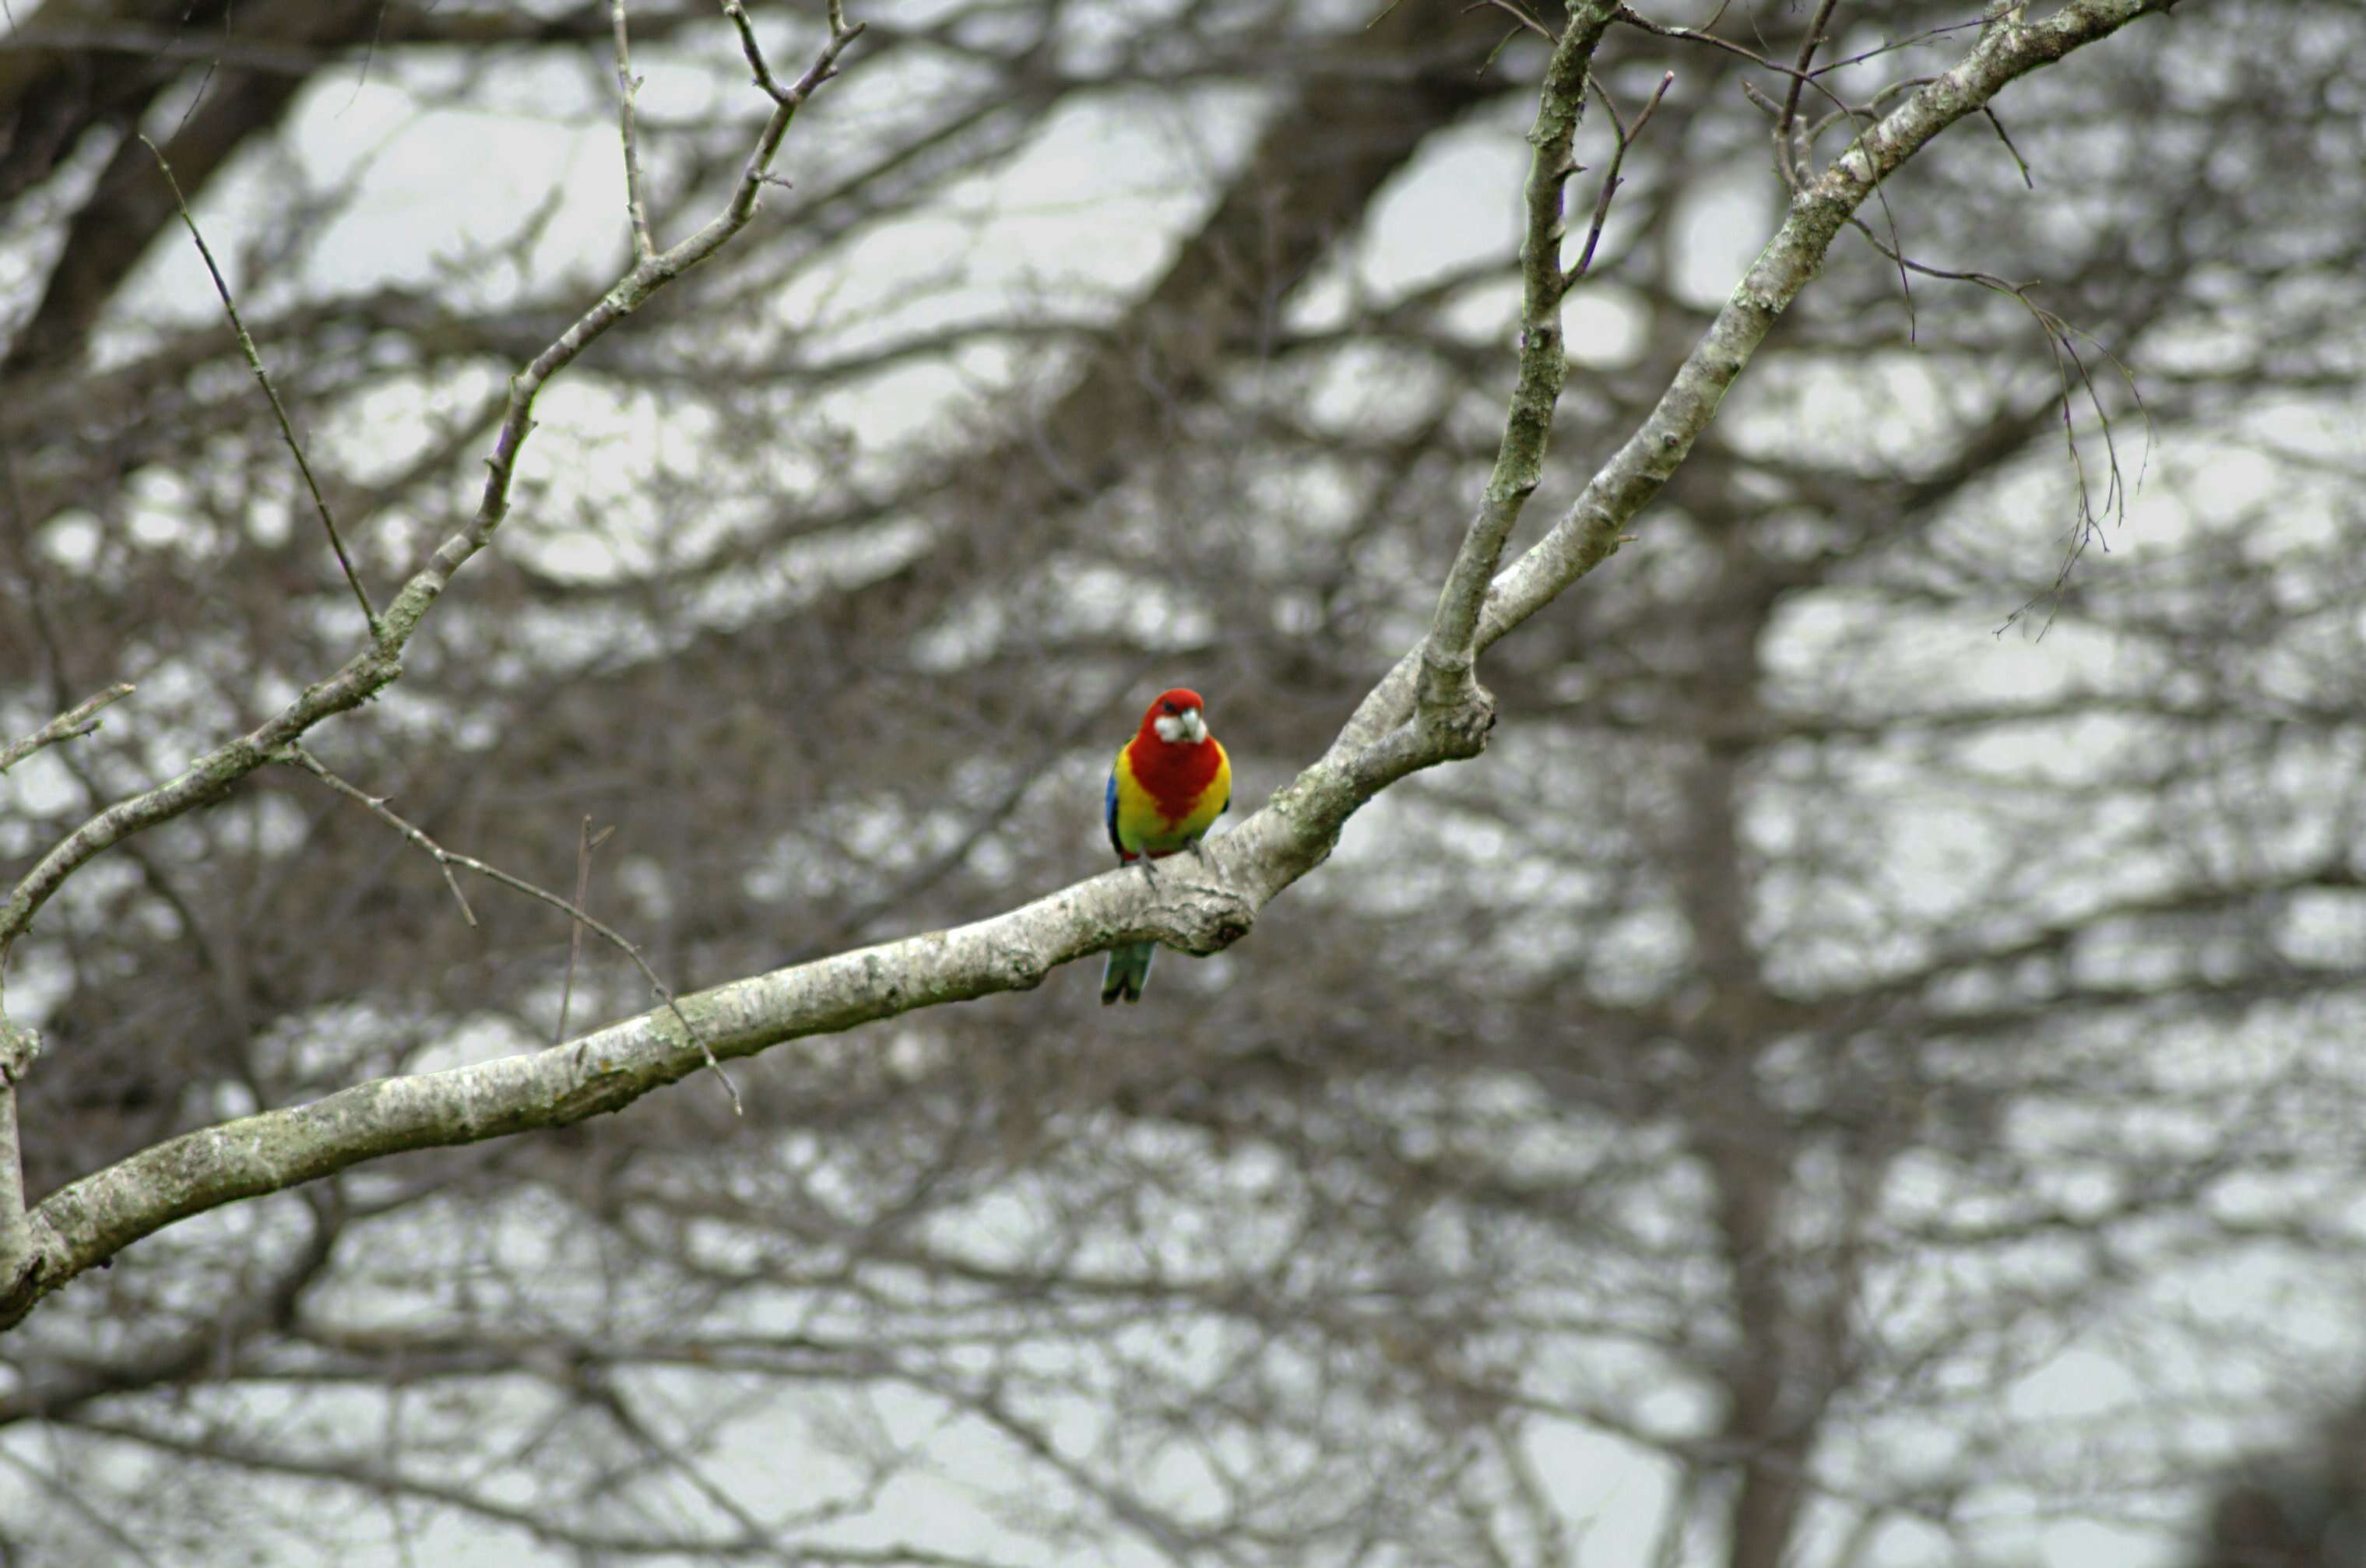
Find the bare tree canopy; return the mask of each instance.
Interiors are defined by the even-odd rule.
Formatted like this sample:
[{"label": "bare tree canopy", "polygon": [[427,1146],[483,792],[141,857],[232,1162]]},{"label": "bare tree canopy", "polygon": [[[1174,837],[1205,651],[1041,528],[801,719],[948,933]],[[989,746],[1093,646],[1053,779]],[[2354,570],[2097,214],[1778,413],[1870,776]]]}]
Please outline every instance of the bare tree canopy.
[{"label": "bare tree canopy", "polygon": [[[2180,1562],[2225,1536],[2229,1464],[2355,1390],[2366,1231],[2366,13],[2230,0],[1990,6],[941,0],[489,6],[18,1],[0,35],[0,1561],[1853,1564]],[[1236,800],[1207,855],[1108,870],[1101,781],[1152,693],[1204,692]],[[1179,950],[1139,1008],[1101,1010],[1085,956],[1148,938]]]}]

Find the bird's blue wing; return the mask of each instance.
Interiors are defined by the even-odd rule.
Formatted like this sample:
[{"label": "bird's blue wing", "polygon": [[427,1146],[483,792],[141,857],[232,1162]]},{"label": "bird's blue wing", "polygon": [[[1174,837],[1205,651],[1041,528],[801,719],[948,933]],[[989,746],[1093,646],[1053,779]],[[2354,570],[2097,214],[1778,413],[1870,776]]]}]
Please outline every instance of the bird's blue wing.
[{"label": "bird's blue wing", "polygon": [[1105,790],[1105,821],[1112,847],[1122,860],[1127,852],[1120,838],[1118,829],[1119,809],[1119,789],[1116,770],[1113,763]]}]

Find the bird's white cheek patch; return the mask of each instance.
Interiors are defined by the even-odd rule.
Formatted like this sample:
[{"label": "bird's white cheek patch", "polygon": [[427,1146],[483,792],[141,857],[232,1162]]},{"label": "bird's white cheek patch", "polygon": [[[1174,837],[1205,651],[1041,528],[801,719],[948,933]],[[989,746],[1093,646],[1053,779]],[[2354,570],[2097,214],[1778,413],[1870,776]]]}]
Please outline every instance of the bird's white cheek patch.
[{"label": "bird's white cheek patch", "polygon": [[1198,744],[1206,739],[1207,731],[1203,718],[1198,709],[1191,709],[1178,715],[1165,715],[1155,719],[1155,728],[1161,739],[1171,744],[1177,743]]}]

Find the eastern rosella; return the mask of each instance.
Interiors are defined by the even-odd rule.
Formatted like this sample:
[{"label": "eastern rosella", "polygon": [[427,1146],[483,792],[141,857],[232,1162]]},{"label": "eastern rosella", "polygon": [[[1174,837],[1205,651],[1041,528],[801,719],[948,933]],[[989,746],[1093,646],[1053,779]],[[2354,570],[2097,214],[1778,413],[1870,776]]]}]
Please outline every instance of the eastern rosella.
[{"label": "eastern rosella", "polygon": [[[1105,817],[1110,840],[1122,864],[1161,858],[1189,849],[1197,852],[1200,840],[1230,805],[1231,773],[1227,753],[1207,731],[1200,694],[1178,687],[1163,693],[1146,710],[1135,737],[1117,754],[1105,791]],[[1158,944],[1142,942],[1111,950],[1107,959],[1101,997],[1102,1004],[1140,999]]]}]

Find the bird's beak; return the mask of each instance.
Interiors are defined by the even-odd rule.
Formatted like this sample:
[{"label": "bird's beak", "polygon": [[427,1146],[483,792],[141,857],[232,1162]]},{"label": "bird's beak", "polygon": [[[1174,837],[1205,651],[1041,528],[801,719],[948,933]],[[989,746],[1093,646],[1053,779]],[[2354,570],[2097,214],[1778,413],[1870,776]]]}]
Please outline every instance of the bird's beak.
[{"label": "bird's beak", "polygon": [[1186,737],[1190,743],[1197,744],[1206,739],[1207,731],[1200,709],[1195,707],[1187,709],[1179,716]]}]

